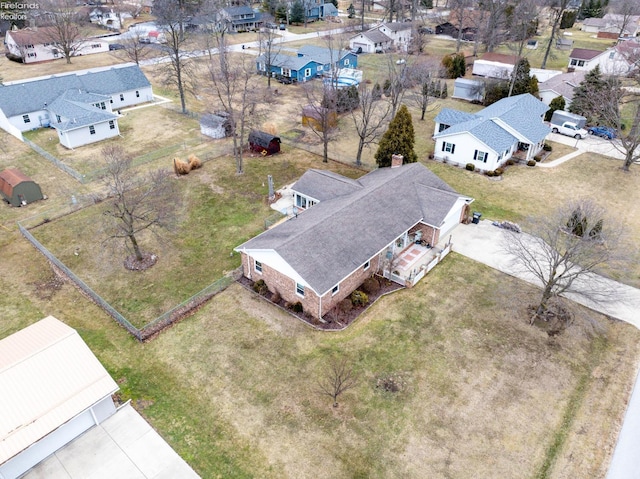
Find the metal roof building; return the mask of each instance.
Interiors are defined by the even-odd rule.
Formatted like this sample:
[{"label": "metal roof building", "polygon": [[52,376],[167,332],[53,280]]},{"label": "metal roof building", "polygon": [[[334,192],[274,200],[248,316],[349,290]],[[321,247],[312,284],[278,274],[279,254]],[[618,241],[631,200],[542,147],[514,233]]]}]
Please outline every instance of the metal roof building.
[{"label": "metal roof building", "polygon": [[44,319],[0,341],[0,436],[0,479],[16,478],[94,425],[99,423],[114,413],[115,408],[111,395],[118,390],[118,386],[74,329],[51,316]]}]

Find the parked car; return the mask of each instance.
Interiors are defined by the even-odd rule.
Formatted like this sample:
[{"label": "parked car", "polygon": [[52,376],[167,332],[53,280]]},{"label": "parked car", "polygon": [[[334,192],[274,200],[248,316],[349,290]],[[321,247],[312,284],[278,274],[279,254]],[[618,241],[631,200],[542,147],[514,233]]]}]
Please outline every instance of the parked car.
[{"label": "parked car", "polygon": [[271,29],[277,29],[278,27],[279,26],[275,23],[271,22],[267,22],[265,25],[266,28]]},{"label": "parked car", "polygon": [[360,54],[364,51],[363,50],[361,46],[358,47],[353,49],[352,48],[350,52],[354,54]]},{"label": "parked car", "polygon": [[418,28],[418,32],[421,34],[434,34],[434,30],[432,28],[424,26],[422,26]]},{"label": "parked car", "polygon": [[565,122],[561,125],[552,125],[552,133],[559,133],[564,135],[573,137],[577,139],[583,139],[587,136],[588,132],[580,127],[576,124],[572,122]]},{"label": "parked car", "polygon": [[151,42],[150,38],[148,37],[140,37],[139,39],[139,43],[146,44],[150,44]]},{"label": "parked car", "polygon": [[603,126],[593,126],[586,129],[590,135],[593,135],[610,140],[616,138],[616,133],[614,129],[609,127]]},{"label": "parked car", "polygon": [[284,23],[280,23],[279,28],[279,30],[286,30],[286,24]]},{"label": "parked car", "polygon": [[109,50],[112,51],[117,50],[121,50],[125,48],[124,45],[118,43],[114,43],[109,45]]},{"label": "parked car", "polygon": [[277,81],[283,84],[291,84],[295,82],[295,81],[293,78],[281,75],[276,75],[276,77],[275,77]]}]

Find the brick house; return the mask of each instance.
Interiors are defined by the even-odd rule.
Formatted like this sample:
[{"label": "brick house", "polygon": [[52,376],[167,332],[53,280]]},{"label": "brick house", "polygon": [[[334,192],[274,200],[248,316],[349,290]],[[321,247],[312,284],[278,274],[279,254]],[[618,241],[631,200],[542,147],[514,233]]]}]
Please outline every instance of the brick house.
[{"label": "brick house", "polygon": [[296,214],[290,219],[235,248],[241,255],[244,276],[254,281],[263,279],[271,292],[278,292],[285,301],[302,303],[305,312],[319,319],[341,300],[348,297],[367,277],[377,273],[403,284],[406,279],[415,278],[420,261],[429,260],[438,249],[434,247],[466,216],[472,199],[459,194],[420,163],[401,165],[401,158],[390,168],[377,169],[356,180],[322,170],[308,170],[292,187]]}]

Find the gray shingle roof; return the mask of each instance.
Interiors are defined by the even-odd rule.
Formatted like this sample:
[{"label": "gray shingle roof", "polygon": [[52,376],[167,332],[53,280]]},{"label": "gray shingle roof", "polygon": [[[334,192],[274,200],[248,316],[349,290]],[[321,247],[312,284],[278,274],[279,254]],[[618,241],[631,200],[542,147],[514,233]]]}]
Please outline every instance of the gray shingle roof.
[{"label": "gray shingle roof", "polygon": [[[80,93],[74,90],[66,92],[49,105],[48,109],[54,117],[51,122],[51,126],[58,130],[67,131],[111,120],[116,120],[118,116],[106,110],[101,109],[80,101],[76,101],[76,98],[85,98],[92,95]],[[57,124],[54,120],[57,114],[67,120]],[[96,96],[104,101],[104,98],[101,94]],[[95,101],[101,101],[92,99],[88,103]]]},{"label": "gray shingle roof", "polygon": [[[437,134],[433,138],[439,138],[463,132],[469,132],[481,141],[498,153],[503,151],[513,144],[517,138],[500,126],[501,121],[519,133],[524,138],[533,144],[540,142],[550,133],[549,127],[542,122],[541,116],[548,110],[548,106],[526,92],[526,94],[505,98],[485,108],[474,115],[453,110],[443,109],[436,118],[437,122],[453,125]],[[469,118],[464,122],[465,114]],[[449,124],[446,120],[452,121]]]},{"label": "gray shingle roof", "polygon": [[305,172],[299,180],[293,185],[291,189],[304,195],[319,201],[323,201],[340,196],[350,194],[357,190],[362,189],[362,185],[357,181],[329,171],[323,170],[310,169]]},{"label": "gray shingle roof", "polygon": [[[274,250],[300,275],[316,293],[324,294],[415,224],[423,220],[433,225],[440,226],[455,203],[461,196],[419,162],[396,168],[379,168],[357,180],[346,180],[343,185],[337,186],[340,179],[331,175],[321,175],[317,172],[311,173],[307,179],[314,178],[325,184],[334,184],[336,197],[329,198],[306,210],[294,218],[240,245],[236,250]],[[341,194],[352,186],[352,193]],[[305,192],[314,188],[307,184]]]},{"label": "gray shingle roof", "polygon": [[0,108],[4,113],[8,117],[24,114],[44,109],[45,105],[50,104],[65,92],[72,89],[103,95],[110,95],[142,88],[149,87],[150,83],[138,66],[134,64],[126,64],[111,67],[107,69],[99,69],[95,71],[85,71],[72,74],[48,77],[31,81],[27,81],[0,86]]},{"label": "gray shingle roof", "polygon": [[460,111],[448,108],[442,108],[436,117],[434,122],[445,124],[450,126],[465,122],[474,119],[478,117],[474,114]]},{"label": "gray shingle roof", "polygon": [[375,30],[371,30],[363,33],[363,35],[371,41],[375,43],[383,43],[390,42],[391,38],[376,28]]},{"label": "gray shingle roof", "polygon": [[331,49],[323,47],[311,45],[305,45],[298,49],[298,55],[315,61],[322,64],[329,64],[336,63],[350,53],[347,49]]}]

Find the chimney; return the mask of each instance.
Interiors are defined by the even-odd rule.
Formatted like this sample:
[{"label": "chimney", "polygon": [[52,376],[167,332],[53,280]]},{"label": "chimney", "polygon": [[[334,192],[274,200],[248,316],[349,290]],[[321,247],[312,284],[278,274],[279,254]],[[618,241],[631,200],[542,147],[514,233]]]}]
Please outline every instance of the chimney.
[{"label": "chimney", "polygon": [[391,164],[391,168],[394,168],[402,166],[403,162],[403,156],[398,154],[394,154],[392,155]]}]

